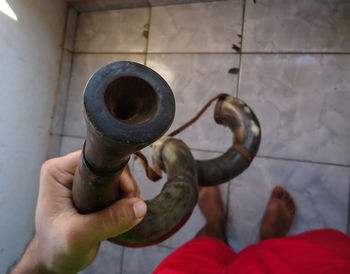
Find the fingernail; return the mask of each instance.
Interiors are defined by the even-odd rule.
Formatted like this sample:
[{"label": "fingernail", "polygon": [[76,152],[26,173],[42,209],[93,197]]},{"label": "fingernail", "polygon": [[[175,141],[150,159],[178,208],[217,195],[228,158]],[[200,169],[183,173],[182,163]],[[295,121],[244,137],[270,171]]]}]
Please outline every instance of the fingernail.
[{"label": "fingernail", "polygon": [[145,216],[147,209],[147,208],[146,204],[142,201],[140,201],[136,202],[133,206],[133,209],[136,217],[139,218],[143,217],[144,216]]}]

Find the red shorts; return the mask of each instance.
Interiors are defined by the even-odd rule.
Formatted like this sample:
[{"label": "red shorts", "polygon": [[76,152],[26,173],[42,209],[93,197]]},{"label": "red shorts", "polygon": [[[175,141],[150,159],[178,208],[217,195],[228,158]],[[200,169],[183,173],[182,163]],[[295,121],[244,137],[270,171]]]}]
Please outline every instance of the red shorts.
[{"label": "red shorts", "polygon": [[285,274],[292,273],[325,273],[329,274],[338,273],[350,273],[350,237],[338,231],[330,229],[323,229],[308,232],[294,236],[267,240],[260,243],[249,246],[237,254],[228,246],[224,243],[213,238],[205,237],[201,237],[190,241],[179,248],[170,255],[158,266],[154,272],[155,274],[164,273],[170,274],[174,273],[209,273],[213,274],[220,273],[281,273]]}]

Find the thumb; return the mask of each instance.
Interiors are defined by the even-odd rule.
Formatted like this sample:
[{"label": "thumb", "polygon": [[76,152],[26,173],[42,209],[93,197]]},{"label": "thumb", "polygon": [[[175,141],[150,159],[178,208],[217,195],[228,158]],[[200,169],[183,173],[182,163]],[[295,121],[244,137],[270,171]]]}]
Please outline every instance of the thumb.
[{"label": "thumb", "polygon": [[112,237],[116,236],[125,232],[132,228],[142,220],[145,215],[147,211],[147,207],[144,201],[140,199],[136,198],[128,198],[126,199],[122,199],[114,203],[110,206],[104,209],[90,214],[82,215],[85,219],[83,223],[87,231],[89,231],[90,237],[98,241],[102,241]]}]

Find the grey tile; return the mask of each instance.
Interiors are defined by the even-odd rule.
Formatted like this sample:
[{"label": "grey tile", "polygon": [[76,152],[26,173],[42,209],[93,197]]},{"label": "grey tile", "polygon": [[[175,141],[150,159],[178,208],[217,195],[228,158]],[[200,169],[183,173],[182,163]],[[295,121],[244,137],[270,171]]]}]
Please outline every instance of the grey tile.
[{"label": "grey tile", "polygon": [[149,22],[149,8],[138,8],[136,9],[129,9],[81,13],[79,16],[75,47],[75,51],[80,52],[94,52],[121,53],[134,52],[143,53],[146,49],[147,38],[143,35],[146,30],[147,32],[147,25]]},{"label": "grey tile", "polygon": [[283,186],[293,197],[295,201],[297,209],[295,219],[290,231],[289,235],[292,235],[313,229],[326,228],[333,228],[345,232],[347,227],[349,182],[349,168],[344,167],[268,159],[256,158],[249,169],[231,183],[228,222],[228,232],[229,242],[231,246],[236,252],[248,245],[257,242],[261,220],[273,187],[277,185]]},{"label": "grey tile", "polygon": [[153,6],[173,5],[186,4],[194,3],[209,2],[227,1],[232,1],[230,0],[215,0],[217,1],[209,0],[149,0],[150,5]]},{"label": "grey tile", "polygon": [[350,52],[350,2],[346,0],[327,1],[311,0],[310,1],[294,0],[278,1],[272,0],[257,1],[256,5],[253,1],[246,1],[246,9],[243,40],[243,51],[266,52]]},{"label": "grey tile", "polygon": [[[236,86],[237,76],[227,72],[230,68],[238,66],[238,56],[234,54],[149,54],[147,60],[147,65],[164,77],[174,92],[176,104],[176,110],[175,119],[169,132],[175,129],[194,117],[197,112],[213,97],[219,93],[226,93],[234,95],[236,91]],[[189,147],[215,151],[225,151],[232,143],[232,134],[228,129],[216,124],[213,119],[214,103],[196,123],[176,137],[184,140]]]},{"label": "grey tile", "polygon": [[72,71],[71,76],[67,106],[64,124],[64,135],[85,137],[86,133],[86,129],[82,111],[82,97],[85,86],[90,76],[103,66],[118,61],[134,61],[143,64],[144,62],[145,55],[141,54],[74,54]]},{"label": "grey tile", "polygon": [[62,137],[59,135],[51,135],[50,138],[50,145],[49,150],[48,159],[54,158],[60,156],[61,142]]},{"label": "grey tile", "polygon": [[77,150],[81,150],[83,147],[83,146],[85,139],[83,138],[70,137],[66,136],[62,136],[61,147],[60,152],[60,156],[63,156],[69,153],[73,152]]},{"label": "grey tile", "polygon": [[72,51],[73,51],[74,47],[75,37],[77,25],[78,18],[78,14],[77,10],[71,7],[68,9],[68,13],[67,17],[65,35],[64,48],[69,50]]},{"label": "grey tile", "polygon": [[[188,241],[194,238],[197,233],[205,224],[205,220],[200,211],[197,204],[190,218],[184,226],[180,230],[167,240],[161,243],[159,245],[173,248],[177,248]],[[149,200],[153,198],[160,193],[163,186],[166,181],[167,175],[163,172],[163,178],[157,182],[153,182],[149,180],[146,176],[142,166],[139,160],[136,160],[133,168],[132,173],[140,189],[142,196],[144,200]],[[208,152],[196,151],[192,151],[195,159],[208,159],[216,157],[221,154],[213,152]],[[227,194],[228,188],[228,184],[223,184],[219,187],[223,203],[225,209],[226,208]],[[147,147],[142,151],[151,164],[151,154],[152,156],[151,148]]]},{"label": "grey tile", "polygon": [[68,91],[69,83],[71,75],[72,59],[72,53],[64,48],[63,55],[62,64],[60,77],[59,82],[59,86],[58,93],[56,98],[56,102],[55,111],[52,129],[52,134],[62,134],[64,125],[64,120],[66,107],[66,103],[68,95]]},{"label": "grey tile", "polygon": [[153,247],[139,248],[125,248],[125,251],[123,259],[123,265],[122,274],[147,274],[152,273],[153,270],[160,264],[162,260],[166,258],[173,250],[168,248],[157,246],[151,246]]},{"label": "grey tile", "polygon": [[206,3],[200,3],[181,5],[152,7],[152,13],[148,51],[161,53],[172,52],[235,52],[232,48],[233,43],[237,43],[240,39],[236,36],[241,33],[243,1],[238,0],[236,1],[225,1]]},{"label": "grey tile", "polygon": [[123,247],[119,246],[108,241],[105,241],[101,243],[99,251],[97,256],[91,265],[87,268],[79,273],[84,274],[117,274],[121,273],[121,263],[122,253]]},{"label": "grey tile", "polygon": [[117,9],[134,8],[145,7],[149,6],[149,4],[147,0],[126,0],[128,1],[122,0],[101,0],[97,1],[90,1],[92,2],[82,1],[78,2],[77,0],[70,4],[79,11],[82,12],[96,11],[109,10]]},{"label": "grey tile", "polygon": [[256,113],[261,123],[262,131],[262,141],[259,153],[261,155],[350,165],[350,126],[349,122],[350,112],[350,77],[350,56],[332,55],[244,55],[242,61],[242,74],[240,84],[239,97],[246,101]]}]

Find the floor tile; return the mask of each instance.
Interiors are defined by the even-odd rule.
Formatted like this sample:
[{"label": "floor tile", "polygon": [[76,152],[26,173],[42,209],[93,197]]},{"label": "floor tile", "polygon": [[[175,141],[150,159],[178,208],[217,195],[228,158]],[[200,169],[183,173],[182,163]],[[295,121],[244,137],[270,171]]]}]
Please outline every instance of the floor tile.
[{"label": "floor tile", "polygon": [[50,144],[49,148],[48,159],[54,158],[60,156],[61,143],[62,137],[63,136],[57,135],[51,135],[50,138]]},{"label": "floor tile", "polygon": [[332,55],[244,55],[242,61],[242,74],[240,84],[239,97],[246,101],[256,113],[261,123],[262,133],[262,141],[259,153],[261,155],[341,164],[350,165],[350,126],[349,122],[350,112],[350,66],[350,56]]},{"label": "floor tile", "polygon": [[[149,0],[151,6],[156,6],[171,5],[188,4],[204,2],[213,2],[213,0]],[[232,1],[230,0],[218,0],[214,2],[221,1]]]},{"label": "floor tile", "polygon": [[[237,76],[229,73],[230,68],[238,66],[238,56],[233,54],[149,54],[147,58],[147,65],[159,73],[168,83],[172,89],[175,97],[176,107],[175,119],[169,133],[185,123],[196,115],[199,110],[212,98],[219,93],[226,93],[234,95],[236,91],[236,86]],[[182,133],[177,136],[184,140],[189,147],[215,151],[225,151],[232,143],[232,134],[228,129],[216,124],[213,119],[214,107],[214,103],[196,123]]]},{"label": "floor tile", "polygon": [[78,17],[78,13],[77,10],[71,7],[68,10],[66,26],[65,35],[64,48],[70,51],[73,51],[76,33]]},{"label": "floor tile", "polygon": [[327,1],[309,0],[311,1],[293,0],[278,1],[276,0],[264,0],[260,1],[246,1],[246,10],[244,26],[243,47],[243,52],[346,52],[350,52],[350,2],[346,0]]},{"label": "floor tile", "polygon": [[160,263],[164,259],[173,251],[172,249],[158,246],[150,246],[152,247],[140,248],[125,248],[125,253],[124,253],[122,274],[150,274]]},{"label": "floor tile", "polygon": [[150,6],[149,5],[147,0],[127,0],[129,1],[121,0],[100,0],[98,1],[82,1],[70,2],[71,5],[79,11],[82,12],[98,11],[107,10],[123,9],[128,8],[134,8]]},{"label": "floor tile", "polygon": [[64,48],[63,55],[62,64],[60,77],[59,82],[59,87],[56,99],[55,113],[53,122],[52,131],[53,134],[62,134],[64,125],[64,120],[68,95],[68,91],[71,74],[72,62],[73,57],[71,52],[65,49]]},{"label": "floor tile", "polygon": [[289,234],[292,235],[309,230],[321,228],[333,228],[346,233],[347,225],[349,190],[349,176],[350,172],[349,168],[344,167],[287,161],[260,158],[256,158],[248,170],[231,182],[228,222],[227,223],[228,227],[227,231],[230,245],[236,252],[248,245],[258,241],[258,236],[261,220],[268,200],[271,192],[274,186],[280,185],[290,192],[295,201],[297,209],[295,219]]},{"label": "floor tile", "polygon": [[61,147],[60,152],[60,156],[63,156],[69,153],[73,152],[77,150],[81,150],[83,147],[83,146],[85,139],[83,138],[70,137],[66,136],[62,136]]},{"label": "floor tile", "polygon": [[64,135],[85,137],[86,133],[86,128],[82,112],[82,97],[85,86],[91,75],[103,66],[118,61],[132,61],[143,64],[144,62],[145,55],[141,54],[74,54],[73,60],[73,64],[70,83],[68,100],[67,104],[66,117],[64,123]]},{"label": "floor tile", "polygon": [[138,8],[136,9],[128,9],[92,12],[81,13],[79,16],[75,47],[75,52],[104,52],[111,53],[146,52],[147,36],[144,35],[145,30],[147,33],[147,25],[149,22],[149,8]]},{"label": "floor tile", "polygon": [[241,32],[243,1],[238,0],[236,1],[223,1],[207,3],[200,3],[168,6],[152,7],[149,43],[148,51],[161,53],[174,52],[234,52],[232,45],[240,40],[238,36]]},{"label": "floor tile", "polygon": [[96,258],[90,266],[84,270],[78,273],[85,274],[121,274],[121,265],[122,251],[123,247],[117,245],[107,241],[101,243],[99,251]]}]

